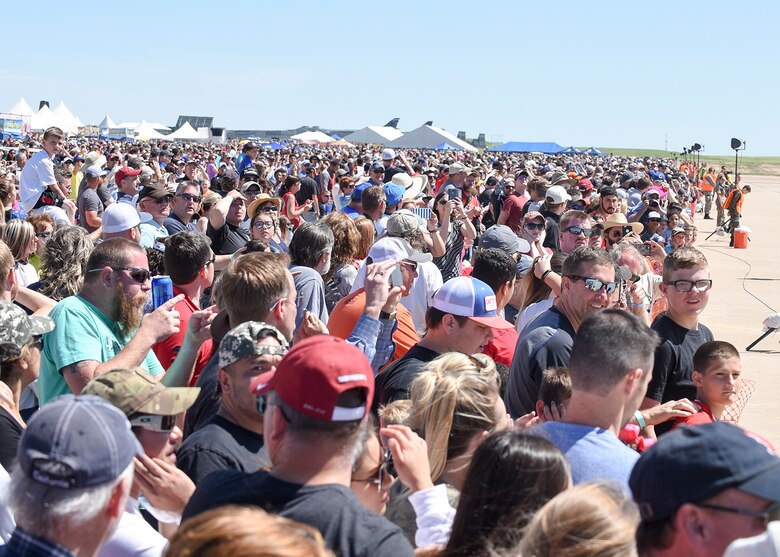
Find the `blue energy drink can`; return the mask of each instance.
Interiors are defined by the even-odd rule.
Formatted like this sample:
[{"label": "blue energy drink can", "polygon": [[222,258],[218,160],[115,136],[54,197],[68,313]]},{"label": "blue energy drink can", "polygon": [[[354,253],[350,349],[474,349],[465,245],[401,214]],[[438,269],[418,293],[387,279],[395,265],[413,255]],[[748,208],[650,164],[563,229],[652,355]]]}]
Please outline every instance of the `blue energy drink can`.
[{"label": "blue energy drink can", "polygon": [[173,290],[173,285],[169,276],[162,275],[164,276],[156,276],[152,278],[152,303],[153,309],[156,309],[174,297]]}]

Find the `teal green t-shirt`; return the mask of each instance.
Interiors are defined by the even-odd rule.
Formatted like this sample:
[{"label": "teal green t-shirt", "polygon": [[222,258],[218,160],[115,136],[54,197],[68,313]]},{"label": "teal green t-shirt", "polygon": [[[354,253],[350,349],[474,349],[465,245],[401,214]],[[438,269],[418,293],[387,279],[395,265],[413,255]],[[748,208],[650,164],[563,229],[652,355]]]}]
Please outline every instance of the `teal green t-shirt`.
[{"label": "teal green t-shirt", "polygon": [[[38,397],[41,405],[61,395],[72,393],[60,372],[62,368],[84,360],[94,360],[102,363],[110,360],[118,354],[127,342],[122,335],[116,323],[112,321],[95,306],[80,296],[71,296],[58,303],[49,315],[55,322],[54,330],[44,335],[43,349],[41,357]],[[153,375],[157,375],[165,371],[151,349],[140,366]]]}]

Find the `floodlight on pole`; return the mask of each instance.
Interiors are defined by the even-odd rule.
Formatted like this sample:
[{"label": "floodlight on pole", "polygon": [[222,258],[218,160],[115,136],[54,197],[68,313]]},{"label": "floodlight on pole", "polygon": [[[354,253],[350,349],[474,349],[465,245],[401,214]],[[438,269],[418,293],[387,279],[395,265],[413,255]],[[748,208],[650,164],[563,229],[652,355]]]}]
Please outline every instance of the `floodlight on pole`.
[{"label": "floodlight on pole", "polygon": [[735,150],[735,179],[734,183],[737,188],[739,187],[738,162],[739,150],[746,150],[746,141],[735,138],[731,138],[731,148]]}]

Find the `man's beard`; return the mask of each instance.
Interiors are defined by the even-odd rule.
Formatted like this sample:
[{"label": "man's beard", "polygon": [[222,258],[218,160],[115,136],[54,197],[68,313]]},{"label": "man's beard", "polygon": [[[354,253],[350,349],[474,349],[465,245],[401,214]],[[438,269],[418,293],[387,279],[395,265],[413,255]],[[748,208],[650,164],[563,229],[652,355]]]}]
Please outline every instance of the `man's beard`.
[{"label": "man's beard", "polygon": [[135,330],[140,326],[143,315],[143,308],[148,298],[148,293],[140,292],[134,297],[127,296],[122,288],[121,284],[117,284],[116,289],[116,300],[117,306],[115,314],[115,318],[120,329],[125,335]]}]

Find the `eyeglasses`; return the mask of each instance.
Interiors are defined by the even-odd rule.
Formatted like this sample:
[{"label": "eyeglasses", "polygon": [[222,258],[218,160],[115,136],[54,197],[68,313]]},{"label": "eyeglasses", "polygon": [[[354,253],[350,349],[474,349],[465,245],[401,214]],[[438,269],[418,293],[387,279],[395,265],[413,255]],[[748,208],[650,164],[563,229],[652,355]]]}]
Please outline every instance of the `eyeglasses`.
[{"label": "eyeglasses", "polygon": [[399,264],[406,266],[412,273],[417,272],[418,267],[418,263],[413,261],[406,260],[402,260]]},{"label": "eyeglasses", "polygon": [[41,232],[35,233],[36,238],[43,239],[48,239],[52,236],[52,232],[48,231],[50,232]]},{"label": "eyeglasses", "polygon": [[712,279],[701,279],[696,281],[684,280],[680,280],[665,282],[663,283],[674,287],[677,292],[683,293],[691,291],[695,287],[697,291],[701,292],[709,290],[712,286]]},{"label": "eyeglasses", "polygon": [[[139,283],[144,283],[151,279],[151,272],[147,269],[135,267],[109,267],[115,271],[128,271],[131,278],[135,281]],[[88,273],[101,272],[103,271],[103,267],[98,269],[91,269],[87,271]]]},{"label": "eyeglasses", "polygon": [[564,230],[574,235],[582,234],[586,237],[595,236],[601,236],[601,230],[597,229],[584,228],[575,226],[571,226],[567,228]]},{"label": "eyeglasses", "polygon": [[176,417],[175,415],[164,415],[138,414],[129,419],[131,426],[141,427],[148,430],[159,432],[170,432],[175,427]]},{"label": "eyeglasses", "polygon": [[212,264],[215,263],[216,258],[216,254],[212,254],[211,258],[203,264],[202,263],[201,267],[204,267]]},{"label": "eyeglasses", "polygon": [[381,492],[382,487],[389,472],[389,466],[392,461],[392,455],[388,447],[384,447],[383,460],[375,474],[368,478],[362,479],[352,479],[351,482],[362,483],[375,484],[377,488],[377,492]]},{"label": "eyeglasses", "polygon": [[544,223],[526,223],[525,226],[528,230],[542,230],[546,227]]},{"label": "eyeglasses", "polygon": [[266,229],[266,228],[270,229],[274,227],[274,223],[272,222],[256,221],[253,227],[257,229]]},{"label": "eyeglasses", "polygon": [[43,336],[41,335],[33,335],[30,342],[30,347],[33,348],[38,348],[39,350],[43,350]]},{"label": "eyeglasses", "polygon": [[603,288],[607,294],[612,294],[615,290],[617,286],[617,282],[604,282],[598,279],[591,277],[586,277],[578,275],[563,275],[573,280],[583,280],[585,288],[586,288],[594,292],[600,292]]},{"label": "eyeglasses", "polygon": [[187,201],[192,201],[196,203],[198,203],[201,201],[201,197],[196,195],[188,194],[184,193],[186,194],[180,194],[177,196]]},{"label": "eyeglasses", "polygon": [[761,519],[765,527],[767,526],[770,521],[777,519],[778,511],[780,511],[780,503],[775,503],[771,505],[764,511],[755,511],[747,509],[738,508],[705,503],[694,503],[695,506],[702,508],[731,513]]},{"label": "eyeglasses", "polygon": [[171,203],[173,199],[173,195],[167,195],[162,198],[153,200],[158,204],[167,204]]}]

